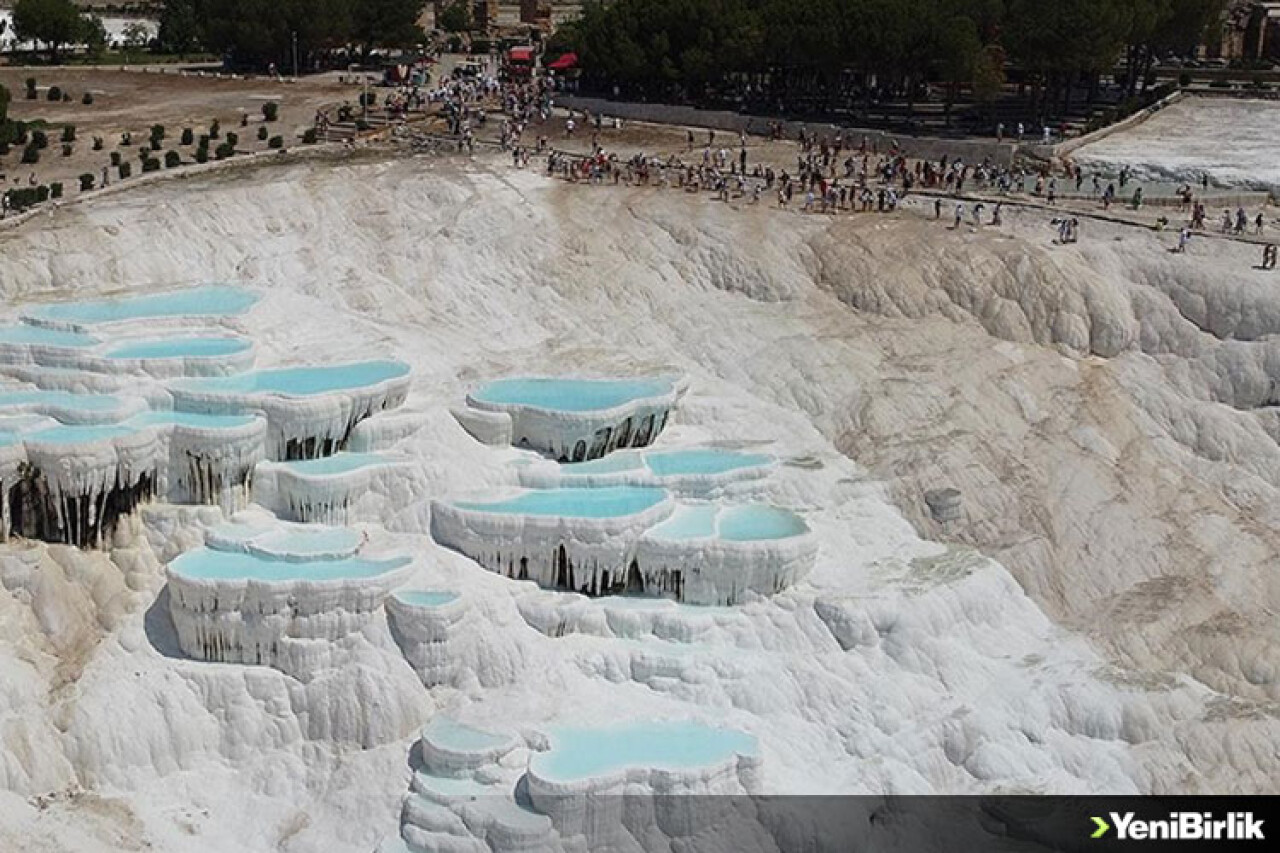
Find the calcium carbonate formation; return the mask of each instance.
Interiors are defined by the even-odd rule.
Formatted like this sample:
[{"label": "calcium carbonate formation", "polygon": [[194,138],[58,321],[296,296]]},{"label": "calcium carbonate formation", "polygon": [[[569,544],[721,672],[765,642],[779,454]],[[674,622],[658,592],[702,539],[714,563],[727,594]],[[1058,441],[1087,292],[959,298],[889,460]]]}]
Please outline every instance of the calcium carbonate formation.
[{"label": "calcium carbonate formation", "polygon": [[232,376],[189,380],[173,384],[171,390],[175,408],[186,411],[225,414],[261,413],[268,420],[268,458],[276,460],[320,459],[345,449],[356,425],[375,414],[403,404],[410,382],[408,365],[395,361],[378,360],[345,364],[261,370]]},{"label": "calcium carbonate formation", "polygon": [[506,437],[514,445],[546,453],[565,463],[597,459],[620,448],[648,447],[666,427],[669,415],[686,388],[683,379],[670,378],[628,379],[573,379],[537,377],[504,379],[492,382],[467,395],[467,405],[473,413],[457,412],[459,422],[481,442],[493,444]]},{"label": "calcium carbonate formation", "polygon": [[263,463],[257,467],[254,492],[256,501],[283,518],[295,521],[340,524],[384,519],[416,498],[423,490],[417,470],[407,458],[384,453],[343,452],[321,459]]},{"label": "calcium carbonate formation", "polygon": [[[733,815],[717,813],[716,805],[738,807],[727,795],[743,796],[759,792],[761,764],[757,742],[749,734],[684,720],[638,721],[607,728],[553,726],[528,742],[513,733],[476,728],[439,715],[423,730],[420,742],[421,767],[416,770],[402,808],[399,844],[413,853],[442,850],[561,851],[593,849],[637,849],[637,839],[646,839],[645,849],[677,849]],[[694,799],[672,799],[677,794],[702,795]],[[394,842],[382,846],[385,853],[397,849]]]},{"label": "calcium carbonate formation", "polygon": [[369,558],[357,554],[362,537],[347,528],[288,526],[262,528],[229,526],[211,531],[204,547],[183,554],[168,565],[170,611],[182,651],[198,660],[271,666],[296,675],[313,673],[318,667],[332,663],[334,644],[363,630],[381,610],[384,600],[408,576],[411,560],[405,557]]},{"label": "calcium carbonate formation", "polygon": [[[816,541],[801,518],[784,509],[765,505],[679,504],[675,496],[705,499],[740,492],[767,477],[778,464],[771,455],[718,448],[611,451],[654,438],[646,419],[639,434],[632,431],[635,406],[673,406],[684,388],[669,380],[580,380],[524,379],[491,383],[469,397],[467,402],[510,412],[517,444],[539,447],[564,460],[569,440],[584,429],[596,430],[585,451],[577,438],[568,454],[575,462],[536,461],[520,466],[518,476],[526,490],[494,501],[433,501],[432,510],[433,537],[503,576],[591,596],[632,595],[664,597],[691,604],[739,605],[751,595],[775,595],[807,574],[816,558]],[[620,428],[600,425],[620,415],[627,418]],[[671,411],[666,407],[656,422],[660,431]]]},{"label": "calcium carbonate formation", "polygon": [[[102,544],[122,519],[147,500],[217,505],[230,514],[252,501],[255,470],[264,459],[318,459],[316,471],[268,468],[267,497],[289,517],[347,523],[354,495],[382,493],[387,501],[404,501],[413,487],[405,467],[368,459],[352,467],[349,456],[321,460],[344,447],[359,423],[404,401],[409,382],[407,365],[386,361],[251,371],[254,355],[252,342],[220,325],[247,311],[258,297],[243,288],[216,285],[145,296],[41,306],[24,314],[18,324],[0,327],[0,370],[12,383],[0,389],[0,533],[90,547]],[[156,329],[171,329],[173,334],[157,336]]]}]

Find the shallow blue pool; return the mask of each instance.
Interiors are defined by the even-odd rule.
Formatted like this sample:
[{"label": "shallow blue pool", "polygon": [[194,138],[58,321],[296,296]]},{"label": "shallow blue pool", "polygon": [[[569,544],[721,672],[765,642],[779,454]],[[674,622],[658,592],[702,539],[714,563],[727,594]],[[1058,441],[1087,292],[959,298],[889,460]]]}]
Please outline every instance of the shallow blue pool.
[{"label": "shallow blue pool", "polygon": [[134,430],[118,425],[59,425],[24,436],[25,440],[33,443],[56,444],[81,444],[108,440],[131,434]]},{"label": "shallow blue pool", "polygon": [[738,731],[716,728],[693,722],[653,722],[606,728],[555,728],[550,732],[551,750],[533,755],[529,768],[542,779],[565,782],[599,777],[627,768],[644,768],[674,770],[709,766],[722,763],[735,755],[757,755],[758,747],[754,737]]},{"label": "shallow blue pool", "polygon": [[742,453],[735,451],[706,448],[650,452],[644,455],[645,463],[654,474],[660,477],[684,475],[713,475],[730,471],[767,465],[772,459],[767,455]]},{"label": "shallow blue pool", "polygon": [[530,490],[506,500],[488,503],[474,502],[460,502],[455,505],[460,509],[487,513],[588,518],[610,518],[638,514],[660,503],[668,497],[666,491],[658,488],[621,486],[605,488],[574,488]]},{"label": "shallow blue pool", "polygon": [[761,504],[729,507],[722,510],[718,520],[718,533],[721,539],[736,541],[749,541],[788,538],[808,532],[808,528],[803,519],[788,510]]},{"label": "shallow blue pool", "polygon": [[409,373],[409,366],[399,361],[375,360],[355,363],[260,370],[231,376],[186,381],[179,386],[187,390],[234,395],[245,395],[259,393],[289,396],[308,396],[372,386],[385,381],[405,376]]},{"label": "shallow blue pool", "polygon": [[203,358],[223,356],[244,352],[250,348],[251,343],[245,339],[233,337],[175,337],[136,341],[108,351],[106,357],[112,359],[159,359],[182,358]]},{"label": "shallow blue pool", "polygon": [[29,312],[33,318],[51,321],[88,325],[139,319],[168,317],[231,316],[245,313],[258,299],[257,295],[245,289],[228,285],[207,285],[179,291],[90,301],[63,303],[40,306]]},{"label": "shallow blue pool", "polygon": [[104,412],[118,408],[121,404],[121,399],[110,395],[96,394],[77,394],[64,391],[34,389],[16,391],[0,392],[0,407],[38,404],[72,410],[79,410],[95,412]]},{"label": "shallow blue pool", "polygon": [[10,326],[0,327],[0,343],[35,345],[69,348],[81,348],[95,345],[100,342],[93,337],[80,332],[48,328],[26,324],[19,324]]},{"label": "shallow blue pool", "polygon": [[231,429],[246,426],[255,420],[254,416],[240,415],[221,415],[168,411],[149,411],[140,414],[126,422],[128,425],[145,426],[182,426],[206,429]]},{"label": "shallow blue pool", "polygon": [[667,379],[629,379],[607,380],[540,378],[511,378],[488,383],[472,394],[472,399],[479,402],[500,405],[520,405],[549,410],[579,412],[611,409],[633,400],[660,396],[670,393],[673,384]]},{"label": "shallow blue pool", "polygon": [[682,540],[708,538],[716,535],[716,518],[721,508],[713,505],[679,506],[668,519],[650,529],[647,535],[660,539],[671,540]]},{"label": "shallow blue pool", "polygon": [[282,464],[289,470],[303,476],[328,476],[344,474],[361,468],[392,464],[395,460],[379,453],[351,453],[346,452],[312,460],[290,461]]},{"label": "shallow blue pool", "polygon": [[656,539],[679,541],[714,537],[731,541],[756,541],[787,538],[809,532],[804,520],[788,510],[764,504],[752,504],[737,506],[720,506],[712,504],[679,505],[670,517],[649,530],[646,535]]},{"label": "shallow blue pool", "polygon": [[479,753],[499,748],[510,743],[513,739],[509,736],[487,732],[461,723],[451,718],[438,715],[431,720],[423,732],[423,738],[440,748],[461,753]]},{"label": "shallow blue pool", "polygon": [[624,452],[613,453],[591,461],[562,464],[560,471],[565,476],[609,474],[637,470],[643,466],[644,460],[641,454],[633,452]]},{"label": "shallow blue pool", "polygon": [[458,600],[459,596],[456,592],[440,590],[409,590],[395,592],[394,597],[403,604],[414,607],[429,608],[440,607]]},{"label": "shallow blue pool", "polygon": [[326,559],[303,561],[276,559],[252,553],[202,548],[185,553],[170,563],[170,570],[185,577],[201,580],[243,580],[248,579],[272,582],[305,580],[312,581],[327,581],[372,578],[404,566],[411,561],[407,558],[384,560],[371,560],[358,558]]},{"label": "shallow blue pool", "polygon": [[291,527],[271,532],[254,539],[251,544],[256,549],[270,553],[293,556],[347,554],[354,552],[359,545],[361,536],[357,531],[347,528],[314,526],[316,527]]}]

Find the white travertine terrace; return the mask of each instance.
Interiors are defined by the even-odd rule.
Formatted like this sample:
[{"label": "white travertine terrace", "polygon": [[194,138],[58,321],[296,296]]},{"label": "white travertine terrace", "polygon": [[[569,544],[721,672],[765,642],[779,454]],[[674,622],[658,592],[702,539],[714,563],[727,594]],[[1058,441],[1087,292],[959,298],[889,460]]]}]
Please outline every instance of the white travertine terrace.
[{"label": "white travertine terrace", "polygon": [[628,584],[628,570],[635,543],[642,532],[671,514],[675,501],[663,490],[620,487],[611,489],[525,491],[505,502],[477,503],[432,502],[432,534],[438,542],[458,550],[490,570],[515,579],[532,580],[545,587],[598,595],[624,590]]},{"label": "white travertine terrace", "polygon": [[215,545],[187,552],[168,564],[170,611],[182,651],[200,660],[270,666],[301,677],[337,663],[342,657],[342,641],[357,635],[380,616],[384,600],[410,573],[412,560],[400,557],[376,559],[350,555],[344,537],[318,532],[291,531],[288,527],[273,540],[269,533],[250,530],[238,541],[235,531],[209,539]]},{"label": "white travertine terrace", "polygon": [[[509,415],[511,443],[546,453],[565,463],[597,459],[620,448],[649,446],[665,428],[670,412],[688,387],[684,377],[627,380],[611,379],[577,379],[533,377],[495,381],[470,392],[466,401],[469,409],[494,415]],[[505,419],[455,411],[455,415],[464,428],[483,443],[492,444],[504,438],[507,427]]]},{"label": "white travertine terrace", "polygon": [[284,462],[263,461],[255,472],[255,500],[283,518],[296,521],[336,524],[383,520],[391,516],[395,510],[419,498],[425,491],[420,474],[409,458],[384,453],[339,453],[322,459]]},{"label": "white travertine terrace", "polygon": [[268,419],[268,458],[278,460],[322,458],[344,449],[356,425],[373,415],[403,404],[410,385],[409,366],[397,361],[370,361],[309,367],[278,368],[233,376],[177,382],[170,388],[176,410],[215,413],[260,413]]},{"label": "white travertine terrace", "polygon": [[253,468],[262,458],[266,424],[261,418],[184,415],[178,413],[146,412],[120,424],[35,426],[25,432],[1,434],[0,443],[0,483],[3,517],[0,532],[89,547],[100,545],[122,515],[130,513],[139,503],[154,498],[174,502],[219,505],[229,512],[244,507],[249,501]]}]

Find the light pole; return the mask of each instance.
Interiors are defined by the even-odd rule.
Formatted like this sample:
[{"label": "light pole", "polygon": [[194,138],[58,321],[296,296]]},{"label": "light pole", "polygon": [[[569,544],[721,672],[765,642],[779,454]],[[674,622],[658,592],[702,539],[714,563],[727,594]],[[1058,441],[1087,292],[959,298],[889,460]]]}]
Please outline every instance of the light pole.
[{"label": "light pole", "polygon": [[297,39],[297,35],[296,30],[291,32],[292,38],[293,78],[294,76],[295,82],[298,78],[298,62]]}]

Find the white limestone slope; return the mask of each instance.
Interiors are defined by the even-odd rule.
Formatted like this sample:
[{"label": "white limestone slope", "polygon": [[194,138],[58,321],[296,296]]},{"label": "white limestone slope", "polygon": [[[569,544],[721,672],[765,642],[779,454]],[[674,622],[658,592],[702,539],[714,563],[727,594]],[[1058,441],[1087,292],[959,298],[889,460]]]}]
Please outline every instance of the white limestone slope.
[{"label": "white limestone slope", "polygon": [[[439,707],[477,724],[538,728],[582,720],[691,719],[741,730],[759,739],[764,792],[1107,791],[1270,791],[1280,779],[1276,758],[1275,556],[1280,548],[1280,451],[1268,386],[1280,301],[1242,248],[1196,245],[1185,259],[1167,255],[1154,237],[1089,224],[1080,245],[1056,250],[1042,220],[1015,216],[1003,234],[944,233],[911,216],[834,221],[694,202],[686,194],[568,187],[497,165],[370,159],[204,178],[65,208],[0,237],[6,299],[89,294],[105,283],[237,278],[262,287],[263,302],[242,320],[262,365],[399,357],[414,369],[406,416],[358,429],[378,450],[415,458],[422,489],[383,519],[423,567],[407,586],[457,590],[465,604],[456,623],[406,629],[381,612],[348,638],[341,665],[290,675],[268,667],[187,660],[177,648],[161,567],[222,519],[217,508],[149,508],[101,554],[13,543],[0,548],[0,846],[6,849],[97,849],[367,851],[397,832],[415,733]],[[691,385],[657,446],[754,441],[779,462],[752,497],[798,510],[819,542],[814,570],[790,591],[736,608],[688,608],[670,602],[602,603],[493,575],[429,539],[429,501],[515,487],[521,451],[478,443],[447,410],[481,379],[504,374],[583,373],[687,375]],[[963,518],[944,529],[927,518],[922,492],[944,485],[961,489]],[[43,812],[33,797],[57,792]]]},{"label": "white limestone slope", "polygon": [[1280,194],[1280,142],[1273,131],[1280,119],[1280,105],[1276,101],[1220,98],[1190,98],[1163,110],[1141,124],[1082,147],[1071,158],[1090,169],[1101,168],[1115,172],[1127,165],[1137,178],[1197,184],[1206,173],[1217,186],[1270,192],[1274,196]]}]

